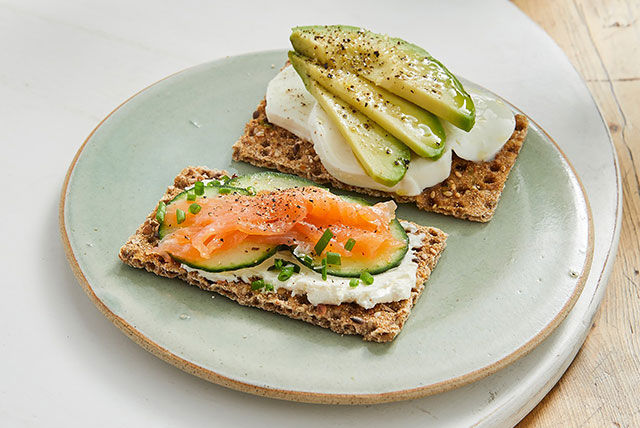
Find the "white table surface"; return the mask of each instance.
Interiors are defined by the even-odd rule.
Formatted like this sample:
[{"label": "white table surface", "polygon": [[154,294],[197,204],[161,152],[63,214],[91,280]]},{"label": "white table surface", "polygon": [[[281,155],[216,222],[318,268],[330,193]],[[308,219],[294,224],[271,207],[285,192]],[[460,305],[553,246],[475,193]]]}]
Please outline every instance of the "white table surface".
[{"label": "white table surface", "polygon": [[[557,380],[577,352],[601,298],[617,241],[620,202],[616,194],[618,174],[608,136],[586,87],[555,43],[511,4],[496,0],[480,2],[368,2],[364,5],[331,0],[312,6],[310,2],[225,2],[91,1],[0,0],[0,178],[9,185],[0,214],[3,238],[0,247],[2,293],[0,307],[0,426],[254,426],[372,426],[385,423],[400,425],[511,425],[525,415]],[[78,285],[66,261],[58,233],[58,198],[66,170],[80,144],[103,117],[136,91],[178,70],[227,55],[287,47],[290,26],[319,23],[348,23],[403,37],[425,47],[457,73],[504,96],[532,117],[555,138],[579,172],[594,209],[596,248],[593,270],[582,297],[565,323],[532,354],[485,380],[445,394],[414,401],[374,406],[344,407],[290,403],[234,392],[184,373],[140,349],[99,313]]]}]

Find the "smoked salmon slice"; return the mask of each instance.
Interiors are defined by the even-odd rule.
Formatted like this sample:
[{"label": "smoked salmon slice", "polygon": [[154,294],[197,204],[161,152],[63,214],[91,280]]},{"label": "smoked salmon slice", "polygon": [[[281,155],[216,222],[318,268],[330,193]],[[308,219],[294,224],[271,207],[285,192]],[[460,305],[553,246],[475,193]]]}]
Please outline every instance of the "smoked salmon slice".
[{"label": "smoked salmon slice", "polygon": [[[396,204],[392,201],[369,205],[363,205],[349,201],[322,188],[316,187],[297,187],[274,191],[265,191],[253,196],[237,194],[221,194],[214,197],[199,197],[195,201],[181,200],[173,202],[166,207],[165,223],[173,230],[160,241],[158,251],[175,257],[181,260],[212,259],[219,252],[248,242],[291,247],[309,253],[328,228],[333,234],[324,251],[337,253],[349,259],[374,259],[377,253],[404,246],[405,242],[392,234],[391,223],[395,218]],[[349,251],[344,246],[350,238],[357,243]],[[178,224],[177,210],[186,213],[185,219]],[[189,209],[194,202],[201,208],[195,215]]]}]

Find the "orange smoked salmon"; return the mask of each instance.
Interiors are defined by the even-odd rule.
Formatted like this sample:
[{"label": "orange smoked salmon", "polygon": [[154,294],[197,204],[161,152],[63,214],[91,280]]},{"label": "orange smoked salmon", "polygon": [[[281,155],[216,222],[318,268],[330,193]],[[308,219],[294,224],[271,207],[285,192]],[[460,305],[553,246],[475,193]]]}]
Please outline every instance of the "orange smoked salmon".
[{"label": "orange smoked salmon", "polygon": [[[351,202],[318,187],[299,187],[269,192],[261,192],[254,196],[235,194],[218,195],[214,197],[199,197],[196,201],[178,200],[167,206],[165,220],[168,227],[177,228],[163,238],[157,247],[160,253],[168,254],[182,260],[202,260],[214,258],[218,252],[237,246],[244,242],[288,246],[309,254],[327,228],[334,234],[325,249],[350,259],[372,259],[377,253],[404,246],[405,242],[392,234],[390,224],[395,217],[396,203],[390,201],[369,206]],[[176,212],[179,209],[186,213],[185,220],[178,224]],[[189,213],[189,207],[196,202],[201,208],[197,214]],[[345,243],[350,239],[356,240],[356,244],[350,251],[345,248]]]}]

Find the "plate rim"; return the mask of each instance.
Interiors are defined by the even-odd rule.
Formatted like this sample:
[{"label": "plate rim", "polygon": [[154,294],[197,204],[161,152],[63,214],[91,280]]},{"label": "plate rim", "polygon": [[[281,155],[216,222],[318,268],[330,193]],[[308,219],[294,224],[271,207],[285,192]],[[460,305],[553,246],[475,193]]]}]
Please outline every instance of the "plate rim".
[{"label": "plate rim", "polygon": [[553,144],[564,160],[575,178],[585,203],[588,225],[588,240],[585,263],[570,297],[552,320],[534,336],[511,353],[492,363],[462,375],[427,385],[414,388],[377,393],[327,393],[282,389],[257,385],[233,379],[198,365],[169,351],[146,336],[123,318],[112,312],[104,302],[98,298],[82,270],[72,249],[65,221],[65,208],[69,182],[79,158],[88,143],[100,127],[117,111],[146,90],[172,77],[204,65],[213,65],[233,59],[252,56],[259,54],[280,53],[286,51],[281,49],[272,49],[252,52],[220,58],[188,67],[168,75],[136,92],[121,103],[102,119],[88,135],[76,153],[67,170],[61,191],[58,209],[58,224],[65,255],[74,275],[89,298],[103,315],[119,328],[125,335],[148,352],[184,371],[213,383],[232,389],[261,396],[291,401],[321,404],[344,404],[348,405],[384,403],[414,399],[440,393],[478,381],[498,371],[528,354],[551,334],[567,316],[580,296],[590,273],[594,254],[594,227],[590,203],[581,179],[565,153],[551,136],[534,120],[504,98],[471,81],[462,79],[502,99],[513,109],[524,115]]}]

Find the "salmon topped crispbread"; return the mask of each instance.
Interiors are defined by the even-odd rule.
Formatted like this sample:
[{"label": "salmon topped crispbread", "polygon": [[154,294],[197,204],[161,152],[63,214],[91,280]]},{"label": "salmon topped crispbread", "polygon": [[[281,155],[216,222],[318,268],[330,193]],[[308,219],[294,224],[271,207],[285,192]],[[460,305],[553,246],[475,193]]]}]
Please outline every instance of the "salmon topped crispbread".
[{"label": "salmon topped crispbread", "polygon": [[[400,332],[445,246],[446,234],[438,229],[395,220],[393,202],[374,205],[335,195],[322,188],[314,188],[294,177],[268,173],[228,178],[227,173],[199,167],[187,167],[177,176],[156,208],[122,247],[118,256],[127,264],[165,277],[178,278],[205,290],[217,292],[243,305],[256,307],[327,328],[337,333],[361,335],[367,341],[386,342],[393,340]],[[363,300],[353,297],[355,292],[384,294],[386,286],[398,286],[385,282],[390,278],[407,278],[407,272],[413,272],[410,281],[405,283],[406,295],[399,299],[397,292],[384,301]],[[256,180],[265,180],[265,174],[272,180],[269,192],[254,184]],[[289,283],[295,280],[312,288],[294,289]],[[325,303],[336,297],[336,292],[341,296],[341,303]],[[304,254],[293,250],[300,247],[304,250]],[[283,179],[291,181],[282,188]],[[328,240],[326,230],[332,231]],[[261,266],[270,266],[261,272]],[[252,250],[261,257],[251,255]]]}]

